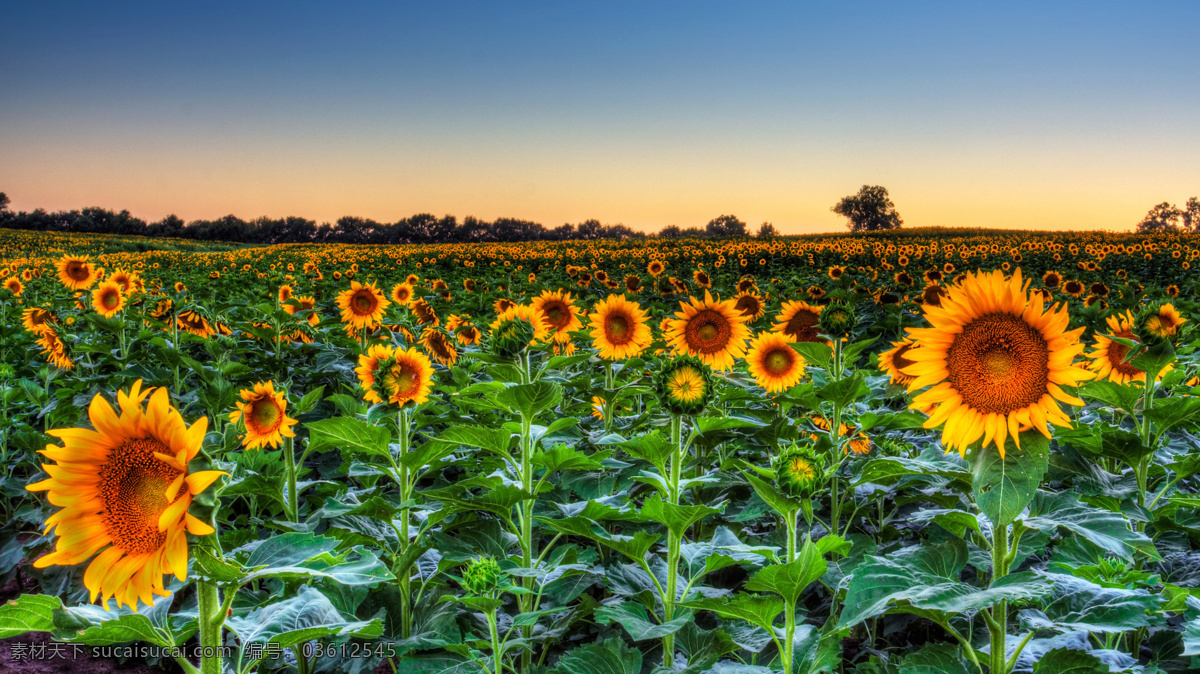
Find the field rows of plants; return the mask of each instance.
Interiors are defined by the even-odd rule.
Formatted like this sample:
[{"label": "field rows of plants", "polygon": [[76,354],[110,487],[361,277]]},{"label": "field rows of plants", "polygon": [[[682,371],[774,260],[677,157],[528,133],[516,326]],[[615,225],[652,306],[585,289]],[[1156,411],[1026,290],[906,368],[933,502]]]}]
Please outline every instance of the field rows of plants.
[{"label": "field rows of plants", "polygon": [[1198,235],[934,230],[781,239],[592,241],[386,246],[307,244],[246,247],[0,229],[0,637],[13,644],[38,632],[67,645],[142,644],[166,649],[138,662],[189,673],[324,672],[639,674],[646,672],[919,674],[1186,672],[1200,667],[1200,393],[1197,377]]}]

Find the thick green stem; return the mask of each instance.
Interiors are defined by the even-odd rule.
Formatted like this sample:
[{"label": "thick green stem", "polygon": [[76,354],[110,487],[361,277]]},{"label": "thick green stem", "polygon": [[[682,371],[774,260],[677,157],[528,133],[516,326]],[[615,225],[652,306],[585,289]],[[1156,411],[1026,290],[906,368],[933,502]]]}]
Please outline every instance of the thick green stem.
[{"label": "thick green stem", "polygon": [[298,505],[297,472],[294,449],[294,438],[286,436],[283,440],[283,453],[285,462],[287,515],[290,522],[298,523]]},{"label": "thick green stem", "polygon": [[[399,476],[400,497],[402,504],[410,498],[412,488],[409,471],[403,460],[409,449],[410,438],[409,427],[409,410],[403,406],[398,413],[397,420],[399,439],[399,456],[397,460]],[[412,624],[410,586],[410,571],[406,568],[398,570],[402,573],[399,579],[401,591],[401,625],[403,638],[408,638],[411,634]],[[400,512],[401,522],[399,547],[402,558],[409,544],[410,530],[410,517],[408,507],[403,507]]]},{"label": "thick green stem", "polygon": [[782,661],[784,674],[792,674],[793,670],[795,632],[796,627],[795,610],[795,605],[789,602],[785,602],[785,643],[780,655]]},{"label": "thick green stem", "polygon": [[197,584],[199,605],[198,609],[199,625],[200,669],[201,674],[223,674],[221,650],[222,643],[221,632],[225,617],[221,613],[221,605],[218,587],[213,581],[198,580]]},{"label": "thick green stem", "polygon": [[493,674],[501,674],[502,670],[502,651],[499,637],[495,610],[487,612],[486,616],[488,624],[493,653]]},{"label": "thick green stem", "polygon": [[[521,423],[521,468],[522,490],[530,494],[534,491],[532,455],[534,450],[531,429],[531,420],[522,414]],[[533,537],[533,499],[525,499],[520,505],[520,514],[522,561],[522,568],[532,568],[535,555]],[[531,594],[523,594],[518,597],[521,613],[530,612],[532,605]],[[532,664],[532,651],[525,648],[522,652],[522,672],[530,672]],[[522,578],[522,586],[526,589],[532,591],[533,585],[533,578],[527,576]],[[532,634],[532,625],[527,625],[521,628],[523,637],[529,639]],[[526,355],[525,366],[527,380],[529,364]]]},{"label": "thick green stem", "polygon": [[790,563],[795,560],[797,552],[797,518],[799,514],[797,510],[792,510],[785,514],[785,523],[787,534],[787,553],[786,562]]},{"label": "thick green stem", "polygon": [[[681,500],[681,477],[684,458],[682,434],[682,418],[678,415],[671,415],[671,438],[673,451],[671,456],[670,473],[668,480],[668,499],[671,504],[678,505]],[[676,600],[681,537],[668,528],[667,587],[663,598],[664,610],[664,623],[673,620]],[[663,637],[664,651],[664,667],[674,667],[674,634]]]},{"label": "thick green stem", "polygon": [[[991,609],[992,620],[989,624],[991,652],[991,674],[1008,674],[1008,667],[1006,653],[1007,621],[1007,603],[1003,600]],[[1007,525],[993,524],[992,559],[993,572],[991,581],[993,585],[1007,573],[1009,562],[1009,546]]]}]

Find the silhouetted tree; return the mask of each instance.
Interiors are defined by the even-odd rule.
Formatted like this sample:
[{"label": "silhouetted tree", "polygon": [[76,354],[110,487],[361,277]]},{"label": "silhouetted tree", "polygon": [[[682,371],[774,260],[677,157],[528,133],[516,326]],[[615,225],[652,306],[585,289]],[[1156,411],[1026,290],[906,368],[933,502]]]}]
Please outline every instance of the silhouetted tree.
[{"label": "silhouetted tree", "polygon": [[10,202],[10,201],[6,194],[0,191],[0,212],[6,211]]},{"label": "silhouetted tree", "polygon": [[762,239],[777,238],[780,234],[773,224],[769,222],[763,222],[760,226],[757,233],[757,238]]},{"label": "silhouetted tree", "polygon": [[701,238],[707,235],[705,230],[693,226],[681,230],[680,235],[681,238]]},{"label": "silhouetted tree", "polygon": [[851,231],[868,231],[887,230],[900,228],[903,223],[885,187],[863,185],[857,194],[845,197],[830,210],[849,219],[847,225]]},{"label": "silhouetted tree", "polygon": [[673,224],[665,227],[659,232],[658,237],[672,239],[679,238],[681,235],[681,228]]},{"label": "silhouetted tree", "polygon": [[[1195,197],[1190,197],[1186,203],[1182,216],[1182,224],[1183,228],[1193,231],[1200,231],[1200,200]],[[2,193],[0,193],[0,197],[3,197]]]},{"label": "silhouetted tree", "polygon": [[1184,212],[1168,202],[1162,202],[1151,209],[1137,226],[1137,232],[1168,231],[1177,230]]},{"label": "silhouetted tree", "polygon": [[746,223],[739,220],[736,216],[730,215],[721,215],[708,223],[705,229],[706,235],[718,238],[743,237],[748,236]]}]

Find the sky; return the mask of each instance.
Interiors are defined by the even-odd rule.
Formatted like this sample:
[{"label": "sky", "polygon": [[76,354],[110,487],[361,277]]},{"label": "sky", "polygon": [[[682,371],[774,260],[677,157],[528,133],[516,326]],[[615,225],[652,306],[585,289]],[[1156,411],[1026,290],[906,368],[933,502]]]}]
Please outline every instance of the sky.
[{"label": "sky", "polygon": [[829,208],[865,184],[886,186],[907,226],[1130,230],[1154,204],[1200,195],[1200,2],[564,2],[316,3],[294,2],[0,2],[0,186],[15,210],[111,207],[153,221],[170,214],[191,219],[298,215],[322,222],[353,214],[386,222],[416,214],[525,218],[550,226],[593,219],[653,232],[667,225],[702,226],[717,215],[734,214],[754,228],[768,220],[784,233],[844,231],[844,220]]}]

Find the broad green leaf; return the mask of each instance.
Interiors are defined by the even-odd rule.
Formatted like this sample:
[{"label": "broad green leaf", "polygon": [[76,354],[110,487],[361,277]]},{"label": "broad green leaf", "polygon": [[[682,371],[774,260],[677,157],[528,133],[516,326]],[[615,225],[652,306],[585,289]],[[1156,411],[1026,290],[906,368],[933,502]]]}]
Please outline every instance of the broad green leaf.
[{"label": "broad green leaf", "polygon": [[762,500],[776,512],[783,517],[795,517],[801,506],[800,502],[785,494],[772,483],[762,479],[744,470],[742,474],[751,485],[758,497]]},{"label": "broad green leaf", "polygon": [[740,593],[719,598],[702,598],[689,601],[682,605],[694,610],[708,610],[725,619],[743,620],[761,628],[769,633],[772,631],[775,619],[785,610],[783,598],[775,596]]},{"label": "broad green leaf", "polygon": [[1020,434],[1020,449],[1016,448],[1010,439],[1007,444],[1006,457],[1002,458],[994,446],[978,450],[973,473],[973,492],[976,503],[982,512],[994,523],[1001,526],[1012,523],[1024,510],[1033,498],[1047,469],[1049,456],[1049,440],[1038,431],[1028,431]]},{"label": "broad green leaf", "polygon": [[917,457],[912,458],[900,457],[883,457],[872,459],[864,465],[855,481],[856,485],[871,483],[883,485],[891,485],[903,478],[919,476],[959,481],[965,485],[971,481],[971,474],[963,461],[956,455],[947,455],[933,448],[927,448]]},{"label": "broad green leaf", "polygon": [[50,632],[55,628],[53,616],[54,611],[62,608],[61,600],[54,596],[26,594],[7,601],[0,606],[0,640],[30,632]]},{"label": "broad green leaf", "polygon": [[373,425],[360,419],[351,417],[334,417],[307,423],[306,427],[310,434],[309,451],[324,451],[330,449],[336,449],[344,453],[361,454],[380,456],[391,456],[388,445],[392,435],[387,428]]},{"label": "broad green leaf", "polygon": [[829,539],[822,547],[808,539],[797,553],[796,559],[789,563],[766,566],[755,573],[744,585],[747,590],[759,592],[771,592],[781,596],[789,606],[794,606],[799,597],[808,586],[825,574],[828,566],[821,549],[832,549],[844,541],[838,536],[826,536],[822,541]]},{"label": "broad green leaf", "polygon": [[243,644],[252,643],[273,643],[286,647],[312,640],[330,637],[355,637],[368,639],[378,637],[382,632],[382,623],[377,619],[366,621],[348,620],[341,615],[326,596],[312,587],[302,586],[296,596],[256,609],[245,616],[232,616],[226,623],[229,629],[235,633]]},{"label": "broad green leaf", "polygon": [[435,441],[449,443],[482,449],[506,457],[512,440],[512,434],[505,430],[480,426],[456,424],[448,428],[435,437]]},{"label": "broad green leaf", "polygon": [[641,509],[642,515],[667,527],[669,531],[681,537],[695,523],[711,515],[720,513],[724,506],[723,502],[716,507],[697,505],[677,505],[662,500],[659,495],[655,494],[645,501]]},{"label": "broad green leaf", "polygon": [[1143,392],[1139,387],[1119,384],[1106,379],[1092,381],[1087,383],[1078,390],[1083,399],[1094,399],[1100,401],[1108,406],[1122,410],[1132,416],[1140,405],[1140,398]]},{"label": "broad green leaf", "polygon": [[1045,630],[1102,632],[1113,633],[1122,632],[1150,625],[1147,613],[1155,610],[1162,604],[1162,599],[1144,590],[1130,590],[1115,588],[1105,588],[1084,579],[1064,574],[1040,574],[1053,583],[1052,592],[1039,611],[1031,610],[1021,611],[1021,623],[1031,629]]},{"label": "broad green leaf", "polygon": [[533,459],[534,465],[545,468],[548,474],[564,470],[602,470],[603,466],[600,462],[612,452],[598,452],[590,456],[572,447],[559,444],[553,448],[537,454]]},{"label": "broad green leaf", "polygon": [[1060,528],[1083,537],[1100,547],[1127,560],[1132,560],[1134,550],[1156,560],[1161,559],[1150,538],[1143,534],[1131,530],[1125,517],[1117,513],[1092,507],[1080,502],[1072,492],[1050,493],[1038,490],[1029,507],[1029,515],[1022,520],[1025,527],[1053,534]]},{"label": "broad green leaf", "polygon": [[970,674],[972,670],[959,645],[942,643],[930,645],[924,647],[903,658],[900,663],[898,674]]},{"label": "broad green leaf", "polygon": [[1039,659],[1033,667],[1032,674],[1109,674],[1110,668],[1094,655],[1081,650],[1066,648],[1059,648],[1048,652]]},{"label": "broad green leaf", "polygon": [[1187,656],[1200,656],[1200,617],[1190,621],[1184,626],[1183,639],[1184,650],[1182,655]]},{"label": "broad green leaf", "polygon": [[817,397],[823,400],[831,402],[837,407],[845,407],[856,400],[870,394],[870,389],[865,382],[865,376],[862,372],[856,371],[853,376],[829,383],[817,391]]},{"label": "broad green leaf", "polygon": [[646,609],[641,603],[627,601],[617,604],[607,605],[597,609],[594,614],[597,621],[610,624],[615,622],[621,625],[635,642],[661,638],[668,635],[673,634],[691,622],[690,616],[679,617],[665,623],[655,623],[650,621]]},{"label": "broad green leaf", "polygon": [[246,574],[246,570],[243,566],[232,560],[218,558],[206,547],[197,546],[193,552],[193,572],[197,577],[210,579],[219,583],[232,583],[240,581]]},{"label": "broad green leaf", "polygon": [[737,416],[723,416],[721,417],[696,417],[695,422],[697,430],[702,434],[709,434],[717,431],[750,428],[760,428],[766,425],[763,421],[753,418]]},{"label": "broad green leaf", "polygon": [[518,413],[531,420],[541,412],[552,408],[558,405],[562,398],[562,388],[555,382],[539,381],[529,384],[524,384],[509,387],[495,394],[493,400],[513,413]]},{"label": "broad green leaf", "polygon": [[262,566],[294,566],[325,553],[333,551],[339,544],[338,540],[308,533],[286,533],[268,538],[255,547],[247,559],[245,566],[252,569]]},{"label": "broad green leaf", "polygon": [[401,657],[397,665],[396,674],[487,674],[487,670],[478,663],[455,656],[449,655],[420,655]]},{"label": "broad green leaf", "polygon": [[830,369],[832,361],[832,348],[823,342],[799,342],[790,344],[794,350],[798,351],[810,365],[826,370]]},{"label": "broad green leaf", "polygon": [[319,557],[295,566],[271,566],[249,573],[240,580],[243,584],[257,579],[282,577],[299,578],[327,578],[346,586],[367,586],[376,585],[395,578],[386,565],[364,547],[357,547],[353,550],[359,559],[345,562]]},{"label": "broad green leaf", "polygon": [[580,536],[604,544],[640,564],[644,564],[646,555],[655,542],[660,538],[658,534],[652,534],[639,530],[632,536],[627,536],[608,533],[593,522],[582,517],[575,517],[556,519],[538,517],[534,519],[562,534]]},{"label": "broad green leaf", "polygon": [[666,472],[666,464],[674,450],[671,441],[658,431],[654,431],[630,440],[618,443],[619,447],[634,457],[647,461],[659,469],[662,474]]},{"label": "broad green leaf", "polygon": [[322,385],[310,391],[304,395],[297,405],[296,410],[297,416],[305,414],[313,409],[321,399],[326,387]]},{"label": "broad green leaf", "polygon": [[559,659],[555,668],[551,670],[552,674],[640,674],[642,667],[642,655],[640,651],[627,645],[621,639],[611,638],[606,640],[592,643],[578,647],[568,652]]},{"label": "broad green leaf", "polygon": [[55,611],[54,617],[55,627],[54,638],[60,641],[98,646],[118,644],[140,641],[162,646],[169,646],[170,642],[156,629],[154,624],[146,614],[134,613],[126,609],[119,611],[107,611],[102,607],[94,605],[81,605]]},{"label": "broad green leaf", "polygon": [[1200,417],[1200,397],[1187,396],[1185,397],[1175,397],[1156,400],[1154,406],[1145,414],[1154,422],[1157,433],[1162,433],[1181,425],[1190,422],[1195,423]]}]

